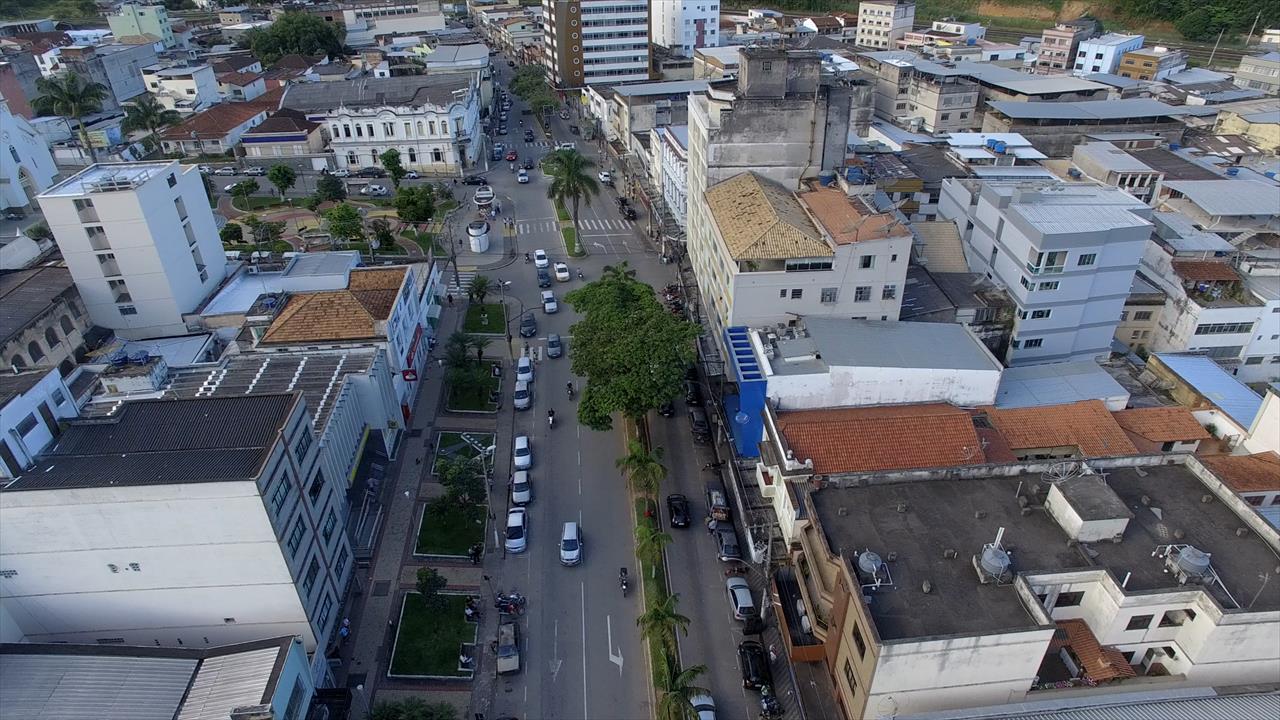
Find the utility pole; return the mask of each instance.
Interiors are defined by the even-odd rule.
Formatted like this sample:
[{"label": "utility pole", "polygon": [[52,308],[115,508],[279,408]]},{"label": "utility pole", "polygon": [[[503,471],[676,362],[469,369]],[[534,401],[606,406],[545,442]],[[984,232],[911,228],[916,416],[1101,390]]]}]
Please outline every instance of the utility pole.
[{"label": "utility pole", "polygon": [[1225,31],[1225,27],[1220,31],[1210,56],[1206,64],[1211,69],[1214,57],[1219,46],[1220,41]]},{"label": "utility pole", "polygon": [[1255,18],[1247,37],[1246,42],[1246,50],[1252,41],[1252,36],[1260,19],[1261,11],[1259,11]]}]

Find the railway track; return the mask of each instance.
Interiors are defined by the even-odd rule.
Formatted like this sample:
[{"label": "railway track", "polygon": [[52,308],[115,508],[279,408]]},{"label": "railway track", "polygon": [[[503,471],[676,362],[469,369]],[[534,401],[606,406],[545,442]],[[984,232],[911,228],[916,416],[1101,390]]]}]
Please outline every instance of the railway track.
[{"label": "railway track", "polygon": [[[1173,49],[1180,49],[1187,52],[1189,59],[1201,66],[1208,66],[1210,56],[1213,55],[1213,66],[1219,68],[1233,69],[1238,65],[1240,58],[1250,53],[1238,49],[1219,47],[1215,54],[1212,44],[1207,45],[1198,43],[1149,40],[1148,45],[1159,45]],[[991,41],[1017,43],[1021,38],[1038,34],[1034,30],[1022,29],[1010,29],[988,28],[986,38]]]}]

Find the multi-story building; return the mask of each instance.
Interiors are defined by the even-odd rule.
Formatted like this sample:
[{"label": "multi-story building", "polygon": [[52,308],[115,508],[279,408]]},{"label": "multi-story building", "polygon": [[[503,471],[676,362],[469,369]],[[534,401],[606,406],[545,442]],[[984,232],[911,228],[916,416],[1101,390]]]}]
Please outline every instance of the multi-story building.
[{"label": "multi-story building", "polygon": [[131,339],[186,333],[183,315],[194,311],[221,281],[225,273],[223,250],[201,176],[195,166],[180,166],[176,161],[96,164],[41,193],[40,204],[93,323]]},{"label": "multi-story building", "polygon": [[[1148,98],[1133,98],[1120,100],[1055,102],[990,101],[983,116],[982,129],[984,133],[1020,133],[1032,142],[1035,147],[1051,157],[1070,157],[1083,138],[1099,134],[1114,133],[1153,135],[1168,143],[1180,143],[1187,126],[1181,120],[1183,113],[1181,109]],[[1087,82],[1081,79],[1064,78],[1076,82]]]},{"label": "multi-story building", "polygon": [[1115,334],[1116,341],[1123,343],[1133,352],[1145,354],[1151,346],[1155,335],[1159,332],[1160,316],[1166,300],[1166,295],[1140,272],[1135,273],[1129,295],[1125,302]]},{"label": "multi-story building", "polygon": [[323,152],[324,142],[320,124],[309,120],[299,111],[285,109],[276,112],[254,128],[244,133],[241,138],[246,157],[250,162],[267,163],[290,162],[305,163],[304,168],[313,169],[316,164],[323,168],[328,168],[328,155]]},{"label": "multi-story building", "polygon": [[650,25],[652,42],[685,57],[693,57],[696,49],[709,46],[716,47],[719,43],[719,0],[669,0],[650,4]]},{"label": "multi-story building", "polygon": [[405,169],[448,175],[458,175],[475,164],[480,151],[479,118],[480,105],[478,76],[474,74],[436,75],[365,79],[328,83],[294,84],[287,87],[281,107],[299,111],[328,130],[329,147],[338,168],[355,168],[381,165],[379,155],[389,149],[398,149]]},{"label": "multi-story building", "polygon": [[1121,77],[1141,81],[1158,81],[1186,69],[1188,56],[1184,50],[1173,50],[1159,45],[1152,48],[1142,48],[1125,52],[1116,70]]},{"label": "multi-story building", "polygon": [[983,273],[1004,286],[1016,307],[1015,326],[1005,362],[1011,366],[1094,358],[1109,352],[1118,321],[1151,230],[1151,208],[1121,190],[1102,186],[1065,184],[1056,181],[1018,182],[957,179],[943,181],[939,216],[957,222],[970,270]]},{"label": "multi-story building", "polygon": [[1151,167],[1135,156],[1110,142],[1086,142],[1075,147],[1072,156],[1072,162],[1082,174],[1107,185],[1119,188],[1148,204],[1154,204],[1158,188],[1164,177],[1162,172]]},{"label": "multi-story building", "polygon": [[59,56],[62,66],[67,70],[106,87],[109,91],[103,101],[103,112],[119,111],[122,103],[148,91],[147,85],[142,76],[142,69],[156,64],[157,56],[152,44],[126,45],[122,43],[96,46],[69,46],[62,48]]},{"label": "multi-story building", "polygon": [[127,3],[120,6],[115,14],[107,15],[107,21],[112,33],[117,38],[146,35],[153,37],[167,49],[174,47],[177,43],[166,8],[162,3],[148,4]]},{"label": "multi-story building", "polygon": [[914,0],[863,0],[859,5],[858,18],[855,42],[857,46],[888,50],[896,48],[898,43],[913,27],[916,9]]},{"label": "multi-story building", "polygon": [[911,233],[899,215],[878,212],[834,187],[795,192],[749,171],[712,186],[705,194],[712,225],[712,245],[696,255],[694,263],[702,296],[716,330],[736,326],[761,326],[801,317],[842,317],[869,320],[898,320],[911,245]]},{"label": "multi-story building", "polygon": [[35,367],[56,367],[67,376],[85,351],[85,337],[89,329],[89,321],[70,272],[64,267],[51,264],[0,274],[0,305],[7,311],[0,323],[0,366],[8,370],[19,370]]},{"label": "multi-story building", "polygon": [[45,138],[37,132],[27,118],[13,112],[4,98],[0,96],[0,135],[4,140],[8,155],[0,165],[0,209],[25,209],[31,207],[39,193],[51,185],[58,172]]},{"label": "multi-story building", "polygon": [[1234,78],[1235,84],[1247,88],[1261,90],[1272,96],[1280,94],[1280,52],[1270,52],[1259,55],[1245,56],[1241,57]]},{"label": "multi-story building", "polygon": [[[648,137],[648,132],[653,128],[672,125],[685,125],[687,121],[688,96],[692,93],[704,91],[708,85],[706,80],[686,80],[680,81],[620,85],[610,88],[606,101],[612,106],[604,113],[609,123],[603,129],[608,139],[618,142],[621,147],[632,153],[639,151],[640,137]],[[599,87],[590,89],[594,94]]]},{"label": "multi-story building", "polygon": [[955,44],[966,45],[984,39],[986,28],[979,23],[973,22],[963,22],[952,19],[933,21],[930,27],[926,29],[908,31],[896,44],[897,49],[910,49],[930,47],[941,45],[947,46]]},{"label": "multi-story building", "polygon": [[653,128],[650,133],[649,145],[654,157],[650,162],[652,186],[658,190],[667,212],[681,235],[686,231],[688,211],[688,146],[689,134],[687,124]]},{"label": "multi-story building", "polygon": [[1053,27],[1045,29],[1042,33],[1039,52],[1036,61],[1036,71],[1045,74],[1059,74],[1071,72],[1075,66],[1079,42],[1099,36],[1102,31],[1102,24],[1092,17],[1082,17],[1078,19],[1059,23]]},{"label": "multi-story building", "polygon": [[177,125],[164,129],[159,135],[164,152],[190,156],[220,155],[230,153],[236,149],[245,133],[265,121],[270,105],[259,103],[219,103],[205,110],[190,115]]},{"label": "multi-story building", "polygon": [[445,29],[445,19],[438,0],[341,0],[337,2],[310,5],[304,10],[329,22],[341,24],[346,30],[345,43],[352,47],[365,47],[375,45],[377,36],[386,35],[428,33]]},{"label": "multi-story building", "polygon": [[1099,37],[1081,40],[1077,47],[1072,73],[1078,76],[1083,76],[1095,73],[1114,73],[1119,65],[1124,54],[1141,48],[1146,38],[1142,35],[1130,35],[1115,33],[1109,33]]},{"label": "multi-story building", "polygon": [[313,441],[312,414],[300,393],[171,400],[142,400],[123,403],[114,415],[69,423],[56,445],[41,456],[37,470],[23,474],[0,489],[0,557],[6,570],[0,602],[28,641],[199,647],[256,640],[265,636],[296,635],[312,655],[311,674],[318,684],[329,676],[326,649],[339,620],[339,609],[354,565],[342,518],[345,514],[344,483],[323,473],[325,448]]},{"label": "multi-story building", "polygon": [[543,0],[543,58],[550,80],[558,88],[573,88],[591,84],[613,84],[650,79],[649,18],[650,4],[639,0]]},{"label": "multi-story building", "polygon": [[31,467],[35,460],[61,433],[61,422],[77,416],[77,405],[70,389],[57,368],[40,369],[0,374],[0,482],[11,480]]},{"label": "multi-story building", "polygon": [[210,65],[201,65],[186,67],[166,67],[162,65],[156,65],[143,69],[143,78],[148,90],[163,107],[185,113],[200,112],[221,101],[221,91],[213,69]]},{"label": "multi-story building", "polygon": [[858,56],[862,68],[876,77],[875,110],[877,116],[908,128],[933,133],[964,131],[977,127],[980,121],[977,106],[980,88],[977,83],[955,68],[923,59],[911,52],[890,50],[862,53]]}]

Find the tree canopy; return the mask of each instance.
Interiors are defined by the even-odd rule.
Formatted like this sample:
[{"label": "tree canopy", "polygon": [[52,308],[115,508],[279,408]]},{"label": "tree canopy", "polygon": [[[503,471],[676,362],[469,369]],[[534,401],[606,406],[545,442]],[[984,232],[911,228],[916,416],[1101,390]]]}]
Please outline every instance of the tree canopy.
[{"label": "tree canopy", "polygon": [[399,188],[394,199],[394,204],[399,218],[406,222],[419,223],[428,221],[433,217],[435,210],[435,194],[431,185],[420,185],[418,186],[407,186]]},{"label": "tree canopy", "polygon": [[286,192],[296,184],[297,174],[293,168],[287,165],[282,164],[278,164],[271,167],[268,171],[267,178],[278,190],[282,199],[284,198]]},{"label": "tree canopy", "polygon": [[694,341],[701,331],[699,326],[674,316],[659,303],[651,287],[635,279],[624,263],[616,267],[608,267],[601,278],[569,293],[565,300],[584,317],[571,328],[575,343],[572,366],[573,372],[588,379],[578,409],[578,421],[594,430],[609,430],[612,426],[611,413],[618,412],[636,420],[679,394],[685,370],[695,356]]},{"label": "tree canopy", "polygon": [[346,187],[342,180],[332,175],[326,174],[319,179],[316,184],[316,191],[315,195],[318,200],[322,202],[327,201],[339,201],[347,198]]},{"label": "tree canopy", "polygon": [[404,167],[401,160],[401,153],[397,150],[393,148],[385,151],[378,156],[390,178],[394,187],[400,189],[400,184],[408,172]]},{"label": "tree canopy", "polygon": [[286,12],[265,29],[248,31],[241,42],[252,50],[255,56],[268,65],[285,55],[292,54],[312,55],[319,54],[330,56],[341,54],[345,37],[345,27],[339,23],[330,23],[317,16],[302,12]]},{"label": "tree canopy", "polygon": [[458,715],[455,707],[445,702],[429,703],[419,697],[410,697],[390,702],[380,702],[374,707],[370,716],[370,720],[458,720]]},{"label": "tree canopy", "polygon": [[335,241],[345,243],[361,240],[364,236],[363,219],[357,210],[350,205],[342,204],[326,210],[323,215],[329,234]]}]

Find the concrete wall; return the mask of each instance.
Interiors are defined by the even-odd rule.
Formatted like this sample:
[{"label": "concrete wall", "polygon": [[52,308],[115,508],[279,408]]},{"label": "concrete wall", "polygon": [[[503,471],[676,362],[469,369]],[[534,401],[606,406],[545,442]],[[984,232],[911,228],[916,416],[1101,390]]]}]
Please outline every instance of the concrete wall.
[{"label": "concrete wall", "polygon": [[1250,453],[1266,452],[1270,451],[1280,453],[1280,396],[1273,389],[1268,389],[1264,397],[1263,404],[1255,418],[1247,436],[1243,442],[1244,449]]},{"label": "concrete wall", "polygon": [[792,410],[908,403],[947,402],[962,406],[986,405],[994,403],[1000,376],[998,367],[983,371],[934,368],[868,367],[835,366],[826,374],[769,376],[768,391],[778,410]]},{"label": "concrete wall", "polygon": [[[54,368],[46,371],[43,378],[28,391],[15,397],[0,407],[0,455],[0,478],[17,476],[29,467],[36,457],[48,447],[60,433],[57,423],[62,420],[75,417],[79,414],[72,393],[63,381],[58,370]],[[36,423],[24,433],[19,431],[19,423],[30,425],[32,420]],[[16,467],[9,467],[8,457],[13,457]],[[52,424],[44,416],[45,411],[53,418]]]}]

